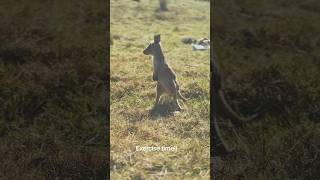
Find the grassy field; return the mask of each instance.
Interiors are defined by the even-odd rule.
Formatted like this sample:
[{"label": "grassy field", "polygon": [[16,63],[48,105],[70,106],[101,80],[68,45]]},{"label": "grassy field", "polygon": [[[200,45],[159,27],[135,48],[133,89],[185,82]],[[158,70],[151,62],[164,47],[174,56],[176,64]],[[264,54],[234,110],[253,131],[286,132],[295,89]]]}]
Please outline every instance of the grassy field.
[{"label": "grassy field", "polygon": [[[111,108],[111,169],[112,179],[209,179],[209,51],[196,52],[180,41],[184,37],[212,37],[217,53],[217,62],[223,74],[226,95],[233,107],[244,114],[249,114],[254,108],[262,104],[268,111],[258,121],[233,131],[230,127],[225,125],[226,120],[218,118],[227,142],[238,152],[223,159],[214,159],[215,179],[304,179],[308,180],[319,179],[320,158],[320,113],[320,40],[319,29],[320,7],[316,0],[296,1],[275,0],[211,1],[212,29],[209,35],[209,2],[197,0],[168,1],[168,12],[158,12],[158,1],[144,0],[137,1],[129,0],[111,0],[111,7]],[[29,2],[4,0],[0,5],[0,179],[106,179],[107,164],[106,131],[106,94],[107,42],[106,1],[87,1],[69,0],[45,1],[33,0]],[[155,96],[155,84],[152,80],[152,69],[150,57],[144,56],[141,51],[147,44],[145,40],[151,41],[155,33],[161,33],[164,51],[169,63],[177,73],[183,95],[189,99],[181,113],[153,116],[146,110],[153,105]],[[134,152],[136,146],[177,146],[177,152]],[[169,98],[163,98],[163,104],[170,105]],[[93,136],[95,141],[87,143]]]},{"label": "grassy field", "polygon": [[[192,0],[180,1],[168,1],[168,11],[162,12],[157,10],[159,6],[157,1],[142,0],[138,2],[130,0],[117,1],[111,0],[111,55],[110,62],[111,72],[110,76],[111,84],[111,169],[112,179],[123,179],[127,178],[142,179],[209,179],[209,114],[210,110],[209,79],[209,51],[192,51],[192,47],[181,42],[181,38],[188,37],[198,38],[210,36],[209,31],[210,6],[208,1],[196,1]],[[190,100],[183,104],[184,111],[177,114],[171,114],[151,115],[147,109],[153,105],[155,98],[155,84],[152,80],[152,61],[150,57],[143,55],[142,51],[147,45],[146,40],[152,41],[155,33],[160,33],[162,37],[162,45],[167,61],[176,72],[181,88],[181,93]],[[177,152],[136,152],[136,146],[163,146],[177,146]],[[170,106],[170,98],[164,97],[161,103]]]},{"label": "grassy field", "polygon": [[256,122],[239,129],[234,133],[231,128],[220,123],[228,143],[238,151],[234,156],[230,156],[223,159],[215,158],[215,179],[302,179],[319,179],[320,158],[320,128],[319,124],[320,110],[320,38],[319,34],[320,26],[317,22],[320,17],[320,6],[315,0],[299,1],[266,1],[244,0],[242,1],[213,1],[211,10],[213,14],[211,34],[217,54],[217,62],[223,74],[224,83],[227,96],[233,107],[247,115],[255,107],[262,105],[267,109],[267,113]]},{"label": "grassy field", "polygon": [[[32,0],[27,2],[23,1],[13,1],[5,0],[0,3],[0,113],[0,179],[88,179],[92,178],[105,179],[107,170],[106,125],[106,86],[107,42],[107,30],[106,1],[86,1],[70,0],[44,1]],[[86,144],[87,140],[97,135],[96,141],[90,145]]]}]

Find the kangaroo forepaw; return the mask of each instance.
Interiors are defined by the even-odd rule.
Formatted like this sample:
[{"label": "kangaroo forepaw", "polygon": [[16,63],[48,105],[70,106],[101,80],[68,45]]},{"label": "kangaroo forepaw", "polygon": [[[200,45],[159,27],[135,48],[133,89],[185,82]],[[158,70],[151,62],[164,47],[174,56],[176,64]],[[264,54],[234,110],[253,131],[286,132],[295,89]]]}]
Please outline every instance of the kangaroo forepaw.
[{"label": "kangaroo forepaw", "polygon": [[153,81],[158,81],[158,77],[155,75],[153,75]]}]

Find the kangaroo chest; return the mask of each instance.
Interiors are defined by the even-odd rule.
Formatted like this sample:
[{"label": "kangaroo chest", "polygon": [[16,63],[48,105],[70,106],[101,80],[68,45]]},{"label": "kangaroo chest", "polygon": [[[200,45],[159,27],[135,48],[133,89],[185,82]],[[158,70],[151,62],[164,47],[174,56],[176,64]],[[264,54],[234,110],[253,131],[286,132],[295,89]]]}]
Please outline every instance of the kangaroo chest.
[{"label": "kangaroo chest", "polygon": [[169,72],[167,71],[170,71],[171,70],[168,65],[169,64],[164,63],[163,61],[161,62],[154,60],[153,62],[153,66],[154,72],[157,72],[160,76],[165,74]]},{"label": "kangaroo chest", "polygon": [[153,66],[154,72],[158,67],[159,69],[160,65],[159,61],[158,61],[155,59],[153,59]]}]

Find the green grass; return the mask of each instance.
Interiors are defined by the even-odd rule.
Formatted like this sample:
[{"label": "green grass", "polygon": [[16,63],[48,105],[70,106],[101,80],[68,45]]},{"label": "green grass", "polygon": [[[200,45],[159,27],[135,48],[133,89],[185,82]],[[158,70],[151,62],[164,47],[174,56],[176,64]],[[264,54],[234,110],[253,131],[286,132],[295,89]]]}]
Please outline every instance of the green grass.
[{"label": "green grass", "polygon": [[[117,179],[132,178],[154,179],[158,178],[169,179],[209,179],[209,115],[210,111],[209,78],[209,51],[197,52],[192,50],[191,45],[186,45],[181,42],[182,37],[191,37],[196,38],[209,37],[209,2],[192,0],[175,2],[169,0],[168,5],[169,11],[163,12],[157,12],[158,1],[149,1],[143,0],[138,3],[130,0],[111,1],[111,42],[112,40],[110,63],[111,95],[111,178]],[[161,33],[161,42],[167,61],[176,72],[181,88],[181,93],[189,99],[188,103],[183,103],[184,110],[179,114],[164,116],[151,116],[147,110],[153,105],[155,98],[155,84],[152,80],[152,61],[150,57],[143,55],[142,51],[147,45],[146,40],[152,41],[155,33]],[[178,150],[174,152],[135,152],[135,146],[163,146],[177,146]],[[170,98],[165,97],[162,103],[169,105]]]}]

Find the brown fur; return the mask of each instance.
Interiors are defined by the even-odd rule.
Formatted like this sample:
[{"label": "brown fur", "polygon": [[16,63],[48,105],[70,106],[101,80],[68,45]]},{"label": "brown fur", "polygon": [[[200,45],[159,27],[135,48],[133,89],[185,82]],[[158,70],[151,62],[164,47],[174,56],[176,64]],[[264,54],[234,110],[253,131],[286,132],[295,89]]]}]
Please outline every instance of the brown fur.
[{"label": "brown fur", "polygon": [[163,54],[160,43],[160,35],[155,35],[154,38],[154,42],[149,44],[149,46],[142,52],[146,55],[152,55],[153,57],[153,81],[157,81],[155,106],[156,108],[159,103],[161,95],[165,92],[172,96],[173,96],[174,99],[177,106],[177,110],[181,110],[182,109],[178,101],[178,98],[182,99],[183,101],[187,101],[186,100],[181,94],[179,90],[179,86],[176,80],[176,75],[172,68],[168,65]]}]

